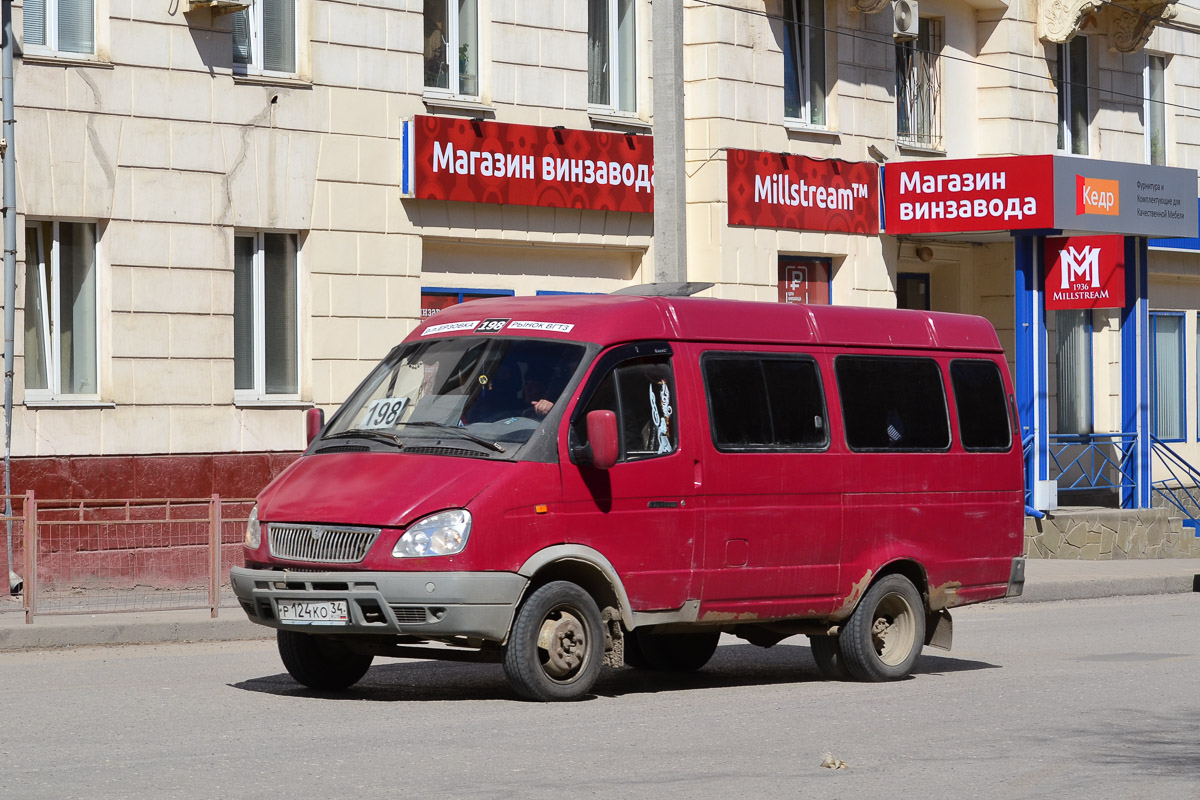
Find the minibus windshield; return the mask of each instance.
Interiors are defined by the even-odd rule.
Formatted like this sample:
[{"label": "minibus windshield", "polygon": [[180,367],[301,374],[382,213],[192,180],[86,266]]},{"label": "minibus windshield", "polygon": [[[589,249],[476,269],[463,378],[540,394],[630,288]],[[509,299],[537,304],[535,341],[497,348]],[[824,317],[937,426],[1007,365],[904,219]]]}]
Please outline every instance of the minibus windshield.
[{"label": "minibus windshield", "polygon": [[322,438],[357,438],[392,445],[399,449],[450,436],[497,453],[509,452],[528,440],[555,406],[586,351],[583,345],[568,342],[496,337],[457,337],[409,344],[398,349],[382,362],[345,404]]}]

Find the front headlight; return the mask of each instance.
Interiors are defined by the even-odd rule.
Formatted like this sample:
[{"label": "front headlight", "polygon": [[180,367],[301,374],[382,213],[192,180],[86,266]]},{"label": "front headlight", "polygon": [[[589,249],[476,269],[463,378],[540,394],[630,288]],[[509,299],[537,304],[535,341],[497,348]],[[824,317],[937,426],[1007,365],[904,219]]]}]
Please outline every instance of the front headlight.
[{"label": "front headlight", "polygon": [[464,508],[441,512],[428,516],[411,525],[398,541],[392,552],[393,557],[415,557],[451,555],[461,552],[465,546],[471,529],[472,517],[469,511]]},{"label": "front headlight", "polygon": [[253,506],[248,519],[244,540],[244,545],[249,549],[258,549],[261,544],[261,528],[257,516],[257,507]]}]

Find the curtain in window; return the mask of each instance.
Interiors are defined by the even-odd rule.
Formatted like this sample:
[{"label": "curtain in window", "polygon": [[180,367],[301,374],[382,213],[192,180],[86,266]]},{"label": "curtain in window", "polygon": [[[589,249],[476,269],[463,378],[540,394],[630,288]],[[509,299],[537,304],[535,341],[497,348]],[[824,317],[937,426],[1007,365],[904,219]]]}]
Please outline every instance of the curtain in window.
[{"label": "curtain in window", "polygon": [[618,0],[618,54],[619,110],[631,112],[636,111],[636,5],[634,0]]},{"label": "curtain in window", "polygon": [[24,368],[26,389],[48,389],[45,334],[46,328],[45,290],[43,279],[49,266],[46,261],[47,250],[39,227],[27,227],[26,232],[26,255],[24,321]]},{"label": "curtain in window", "polygon": [[807,29],[808,52],[809,122],[814,125],[825,125],[825,21],[823,0],[812,0],[805,3],[808,25]]},{"label": "curtain in window", "polygon": [[1059,310],[1054,313],[1057,341],[1057,434],[1087,434],[1092,432],[1092,375],[1090,310]]},{"label": "curtain in window", "polygon": [[784,50],[784,84],[785,118],[801,119],[803,112],[803,104],[800,79],[803,72],[803,48],[796,6],[797,0],[785,0],[784,5],[785,29],[783,38]]},{"label": "curtain in window", "polygon": [[94,228],[91,224],[75,223],[59,223],[60,238],[59,301],[60,392],[67,394],[93,394],[98,392],[97,377],[97,340],[96,289],[94,264],[95,244]]},{"label": "curtain in window", "polygon": [[296,71],[296,60],[295,43],[296,33],[295,0],[257,0],[263,3],[262,14],[263,68],[267,70],[290,73]]},{"label": "curtain in window", "polygon": [[234,353],[235,389],[253,390],[255,386],[254,341],[254,271],[255,237],[235,237],[234,254]]},{"label": "curtain in window", "polygon": [[1088,73],[1087,40],[1085,36],[1077,36],[1065,46],[1068,50],[1069,66],[1067,70],[1067,78],[1070,84],[1067,89],[1069,100],[1071,152],[1078,155],[1088,155]]},{"label": "curtain in window", "polygon": [[297,339],[298,335],[295,237],[287,234],[265,234],[264,239],[264,311],[266,394],[294,394],[298,392]]},{"label": "curtain in window", "polygon": [[607,107],[610,103],[609,60],[609,29],[608,4],[611,0],[589,0],[588,35],[588,56],[589,104]]},{"label": "curtain in window", "polygon": [[233,30],[233,63],[247,65],[252,64],[253,58],[252,39],[251,34],[250,9],[244,9],[232,14]]},{"label": "curtain in window", "polygon": [[1183,360],[1183,317],[1176,315],[1154,315],[1153,367],[1154,371],[1154,434],[1160,438],[1176,440],[1184,438],[1184,395],[1182,370]]},{"label": "curtain in window", "polygon": [[25,0],[23,7],[23,23],[24,45],[46,45],[45,14],[45,0]]},{"label": "curtain in window", "polygon": [[1163,56],[1149,55],[1148,59],[1146,125],[1148,140],[1149,163],[1161,165],[1166,163],[1165,101],[1164,88],[1165,60]]},{"label": "curtain in window", "polygon": [[66,52],[83,53],[94,53],[94,0],[58,0],[58,50]]}]

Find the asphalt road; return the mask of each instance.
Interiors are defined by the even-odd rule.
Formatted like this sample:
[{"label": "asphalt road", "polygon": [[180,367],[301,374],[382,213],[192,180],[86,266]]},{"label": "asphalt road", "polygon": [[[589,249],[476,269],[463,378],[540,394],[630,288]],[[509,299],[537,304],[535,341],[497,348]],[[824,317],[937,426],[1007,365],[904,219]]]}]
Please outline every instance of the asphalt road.
[{"label": "asphalt road", "polygon": [[[849,798],[913,797],[1200,798],[1200,594],[982,607],[957,610],[954,652],[927,650],[912,679],[883,686],[822,681],[803,638],[763,650],[728,637],[708,667],[694,676],[668,677],[627,670],[606,671],[592,699],[572,704],[543,705],[516,701],[498,666],[421,662],[379,662],[357,688],[325,698],[297,687],[283,671],[271,642],[104,647],[0,654],[0,790],[9,798],[424,798]],[[838,771],[820,766],[826,754],[848,765]]]}]

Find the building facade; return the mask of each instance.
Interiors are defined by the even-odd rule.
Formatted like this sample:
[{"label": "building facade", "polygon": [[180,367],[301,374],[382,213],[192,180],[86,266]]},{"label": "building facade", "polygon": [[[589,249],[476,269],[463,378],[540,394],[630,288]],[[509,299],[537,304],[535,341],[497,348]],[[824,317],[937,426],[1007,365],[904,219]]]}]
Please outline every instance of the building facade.
[{"label": "building facade", "polygon": [[[712,295],[752,300],[914,307],[982,314],[998,328],[1017,376],[1046,374],[1027,389],[1021,420],[1032,440],[1031,484],[1058,481],[1061,503],[1148,504],[1128,486],[1129,385],[1145,383],[1132,433],[1148,444],[1151,433],[1200,463],[1199,349],[1200,269],[1194,250],[1200,133],[1200,38],[1172,6],[946,0],[713,0],[683,0],[684,129],[659,131],[652,116],[653,6],[648,0],[211,0],[155,4],[118,0],[25,0],[15,5],[18,190],[18,333],[13,424],[14,488],[59,497],[252,495],[303,448],[302,408],[335,408],[374,363],[422,319],[449,304],[497,294],[604,292],[653,280],[654,216],[645,158],[655,142],[684,140],[688,280],[713,282]],[[1003,216],[988,230],[879,231],[899,200],[881,177],[898,164],[1041,156],[1192,171],[1190,218],[1157,239],[1138,226],[1110,232],[1129,236],[1137,282],[1128,307],[1065,312],[1023,304],[1042,288],[1041,242],[1062,229],[1030,231]],[[1069,464],[1082,451],[1107,459],[1080,485]],[[450,147],[432,132],[454,129],[494,144]],[[1044,335],[1024,344],[1019,333],[1031,325]],[[617,177],[630,201],[615,199]]]}]

